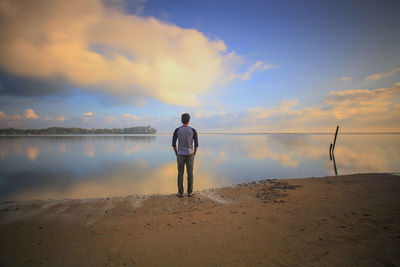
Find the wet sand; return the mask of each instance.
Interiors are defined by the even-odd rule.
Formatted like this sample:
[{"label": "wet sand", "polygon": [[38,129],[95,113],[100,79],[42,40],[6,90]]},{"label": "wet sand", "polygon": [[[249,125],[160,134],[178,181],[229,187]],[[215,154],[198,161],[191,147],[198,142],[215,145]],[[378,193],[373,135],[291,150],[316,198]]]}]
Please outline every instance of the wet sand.
[{"label": "wet sand", "polygon": [[73,200],[9,202],[2,202],[0,209],[0,266],[142,266],[146,265],[175,266],[191,265],[198,266],[213,265],[312,266],[400,266],[400,177],[388,174],[362,174],[332,177],[278,180],[268,180],[231,187],[201,191],[191,198],[178,198],[174,195],[132,196],[116,198]]}]

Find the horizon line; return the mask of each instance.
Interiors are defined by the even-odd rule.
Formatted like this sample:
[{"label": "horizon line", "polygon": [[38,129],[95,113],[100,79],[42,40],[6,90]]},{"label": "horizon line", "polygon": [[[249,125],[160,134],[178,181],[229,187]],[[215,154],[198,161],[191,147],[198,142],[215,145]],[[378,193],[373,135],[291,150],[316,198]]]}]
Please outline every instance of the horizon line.
[{"label": "horizon line", "polygon": [[[332,131],[334,132],[198,132],[198,134],[333,134],[336,132]],[[400,134],[400,132],[380,132],[373,131],[369,132],[340,132],[340,134]],[[172,132],[159,132],[155,134],[172,134]]]}]

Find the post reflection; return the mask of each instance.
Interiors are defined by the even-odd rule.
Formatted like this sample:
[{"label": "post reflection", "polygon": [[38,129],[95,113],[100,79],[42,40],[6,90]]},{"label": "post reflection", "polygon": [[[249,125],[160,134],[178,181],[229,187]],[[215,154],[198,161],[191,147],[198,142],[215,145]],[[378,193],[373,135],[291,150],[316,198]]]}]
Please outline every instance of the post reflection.
[{"label": "post reflection", "polygon": [[335,175],[338,175],[336,164],[334,153],[332,153],[333,168],[334,168]]}]

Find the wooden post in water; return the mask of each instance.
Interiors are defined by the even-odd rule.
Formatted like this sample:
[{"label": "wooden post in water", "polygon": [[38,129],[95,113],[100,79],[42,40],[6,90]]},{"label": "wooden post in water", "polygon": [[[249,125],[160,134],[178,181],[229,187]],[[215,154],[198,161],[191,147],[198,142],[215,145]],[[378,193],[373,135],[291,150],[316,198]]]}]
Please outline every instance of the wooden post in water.
[{"label": "wooden post in water", "polygon": [[339,126],[337,126],[334,139],[333,145],[331,150],[332,156],[334,154],[334,150],[336,142],[337,134],[338,134]]},{"label": "wooden post in water", "polygon": [[329,152],[331,162],[333,159],[333,163],[335,174],[336,176],[337,174],[337,170],[334,154],[334,150],[336,142],[338,132],[339,128],[339,126],[337,126],[334,138],[334,140],[333,145],[331,142]]}]

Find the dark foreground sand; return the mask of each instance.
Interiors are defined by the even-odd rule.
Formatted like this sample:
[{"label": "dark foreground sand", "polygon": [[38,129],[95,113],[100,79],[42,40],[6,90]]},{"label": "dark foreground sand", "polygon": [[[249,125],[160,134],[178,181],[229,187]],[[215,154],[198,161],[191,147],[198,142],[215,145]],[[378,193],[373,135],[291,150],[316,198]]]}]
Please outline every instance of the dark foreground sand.
[{"label": "dark foreground sand", "polygon": [[120,198],[81,200],[12,202],[1,203],[0,215],[0,266],[130,266],[135,265],[180,266],[187,265],[202,266],[206,265],[323,266],[400,266],[400,177],[387,174],[363,174],[333,177],[266,181],[226,188],[197,192],[196,197],[180,199],[173,195],[151,196],[131,196]]}]

